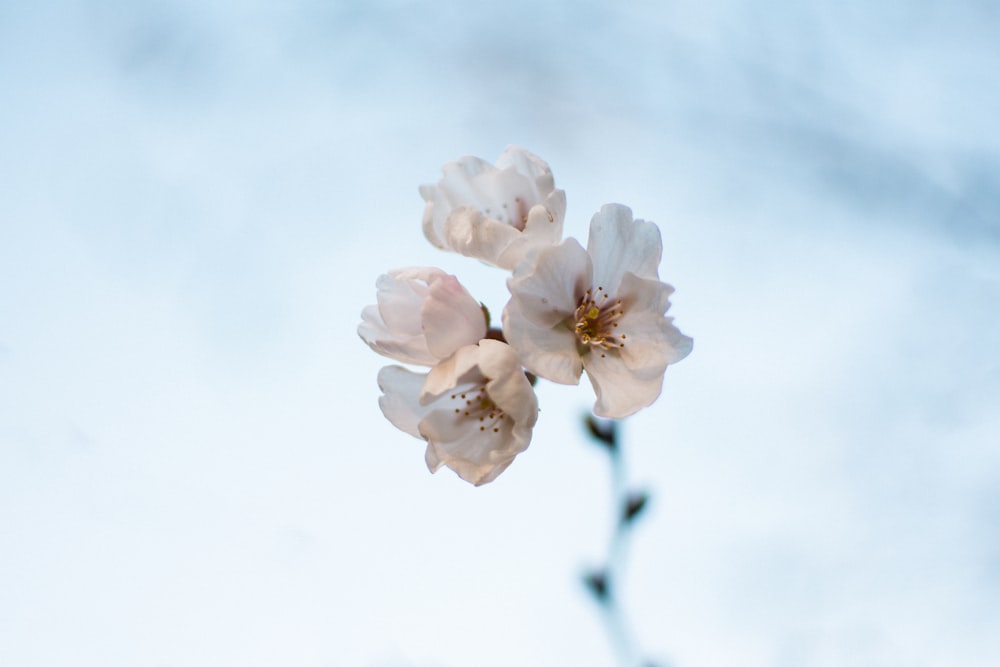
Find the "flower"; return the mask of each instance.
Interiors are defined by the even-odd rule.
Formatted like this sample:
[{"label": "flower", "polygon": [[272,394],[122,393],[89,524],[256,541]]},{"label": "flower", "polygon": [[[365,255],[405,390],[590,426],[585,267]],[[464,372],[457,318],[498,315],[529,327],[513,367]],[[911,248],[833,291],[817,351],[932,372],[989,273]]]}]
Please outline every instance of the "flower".
[{"label": "flower", "polygon": [[596,394],[595,415],[621,419],[650,404],[660,395],[666,366],[684,358],[692,350],[692,339],[682,334],[665,315],[673,288],[657,278],[662,246],[659,231],[655,224],[633,219],[631,209],[619,204],[607,204],[592,218],[587,251],[574,238],[536,252],[517,268],[507,282],[512,296],[503,314],[503,331],[508,342],[519,351],[525,368],[539,376],[562,384],[576,384],[585,369]]},{"label": "flower", "polygon": [[375,352],[402,362],[432,367],[465,345],[474,344],[486,336],[487,324],[483,309],[455,277],[439,269],[427,267],[397,269],[377,278],[377,304],[368,306],[362,312],[362,322],[357,329],[360,336]]},{"label": "flower", "polygon": [[477,157],[467,156],[443,165],[443,178],[435,185],[423,185],[418,189],[426,203],[423,219],[424,234],[438,248],[454,251],[506,269],[513,269],[532,246],[556,244],[561,238],[566,204],[564,191],[555,189],[551,171],[545,162],[531,153],[515,146],[509,146],[501,155],[494,166]]},{"label": "flower", "polygon": [[383,393],[379,405],[387,419],[400,429],[428,442],[424,459],[432,473],[446,465],[465,480],[477,486],[493,481],[529,444],[538,413],[537,400],[516,353],[508,344],[485,338],[477,344],[462,347],[451,357],[435,366],[426,374],[417,373],[398,366],[387,366],[380,371],[378,381]]}]

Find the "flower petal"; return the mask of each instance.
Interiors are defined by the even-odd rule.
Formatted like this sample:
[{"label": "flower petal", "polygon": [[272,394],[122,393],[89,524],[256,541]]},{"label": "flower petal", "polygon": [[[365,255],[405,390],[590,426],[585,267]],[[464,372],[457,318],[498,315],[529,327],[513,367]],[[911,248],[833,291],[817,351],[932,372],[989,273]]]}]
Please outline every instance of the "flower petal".
[{"label": "flower petal", "polygon": [[642,278],[626,271],[619,293],[623,297],[625,314],[620,321],[620,329],[628,333],[627,345],[619,351],[622,360],[635,373],[645,373],[649,375],[663,374],[666,366],[681,360],[691,352],[693,345],[692,339],[684,335],[672,324],[673,318],[662,315],[669,309],[669,297],[673,290],[671,286],[654,279]]},{"label": "flower petal", "polygon": [[597,397],[593,412],[600,417],[618,419],[626,417],[649,405],[656,400],[662,390],[663,373],[648,375],[644,373],[633,373],[615,353],[609,353],[603,357],[595,351],[583,355],[583,365]]},{"label": "flower petal", "polygon": [[444,271],[431,267],[408,267],[393,270],[379,276],[376,282],[378,307],[388,329],[398,333],[416,336],[422,334],[422,326],[417,316],[429,290],[429,282],[447,275]]},{"label": "flower petal", "polygon": [[616,330],[625,332],[624,347],[606,350],[594,349],[583,355],[583,365],[598,398],[594,411],[599,416],[613,418],[625,417],[652,403],[660,394],[665,371],[668,365],[684,358],[691,350],[692,340],[680,332],[664,314],[669,307],[669,296],[673,291],[672,287],[655,279],[638,277],[630,272],[625,272],[618,292],[623,302],[624,313]]},{"label": "flower petal", "polygon": [[533,249],[557,244],[562,237],[565,208],[565,193],[561,190],[556,190],[547,197],[544,205],[535,205],[529,210],[524,230],[510,241],[497,255],[496,265],[511,271],[518,266]]},{"label": "flower petal", "polygon": [[537,399],[522,369],[521,361],[516,351],[510,345],[494,340],[487,339],[479,342],[480,354],[479,367],[484,376],[488,379],[486,390],[493,402],[519,426],[530,428],[536,424],[538,409]]},{"label": "flower petal", "polygon": [[366,307],[362,312],[362,322],[358,329],[359,336],[376,352],[403,362],[431,366],[450,355],[460,347],[477,342],[486,335],[486,323],[481,307],[454,276],[432,267],[412,267],[388,272],[378,278],[378,304]]},{"label": "flower petal", "polygon": [[434,365],[439,360],[427,350],[426,341],[422,335],[408,336],[390,331],[381,316],[378,306],[371,305],[364,308],[362,312],[362,321],[357,330],[359,335],[373,350],[382,355],[401,362],[429,366]]},{"label": "flower petal", "polygon": [[431,472],[435,472],[443,465],[449,467],[464,480],[478,486],[492,481],[511,464],[519,451],[511,451],[509,446],[511,426],[507,426],[499,432],[481,432],[477,429],[458,429],[455,419],[443,411],[435,411],[421,422],[421,430],[429,442],[425,459]]},{"label": "flower petal", "polygon": [[[479,485],[495,479],[530,442],[532,429],[537,419],[537,400],[520,364],[517,354],[509,345],[496,340],[481,340],[479,344],[464,347],[429,372],[420,393],[420,403],[428,412],[419,423],[418,431],[429,442],[425,460],[432,473],[445,464],[466,481]],[[467,394],[477,397],[463,401]]]},{"label": "flower petal", "polygon": [[593,259],[595,287],[602,286],[608,293],[615,294],[625,272],[629,271],[641,277],[657,279],[662,250],[662,244],[659,229],[655,224],[641,220],[633,220],[631,209],[619,204],[606,204],[591,220],[588,244],[588,252]]},{"label": "flower petal", "polygon": [[482,215],[481,211],[468,207],[453,212],[445,223],[443,229],[446,247],[464,256],[487,259],[500,257],[506,249],[521,238],[522,232],[510,225]]},{"label": "flower petal", "polygon": [[477,157],[467,156],[447,164],[442,168],[443,178],[435,185],[421,186],[420,192],[425,202],[423,224],[425,236],[437,247],[457,252],[511,270],[534,245],[556,243],[561,237],[565,205],[565,192],[555,189],[551,173],[544,161],[525,150],[510,145],[493,166]]},{"label": "flower petal", "polygon": [[399,366],[388,366],[381,369],[378,375],[378,384],[383,393],[379,400],[379,406],[387,419],[399,429],[417,438],[423,439],[418,429],[419,422],[426,417],[430,409],[419,404],[420,391],[427,374],[416,373]]},{"label": "flower petal", "polygon": [[428,350],[438,359],[445,359],[461,347],[474,344],[485,337],[487,330],[485,318],[482,308],[454,276],[444,275],[430,284],[427,299],[423,302],[421,322]]},{"label": "flower petal", "polygon": [[448,358],[434,366],[429,372],[420,392],[420,404],[428,405],[445,394],[455,389],[459,386],[483,381],[483,375],[478,368],[479,356],[479,345],[470,345],[461,348]]},{"label": "flower petal", "polygon": [[510,168],[528,177],[536,188],[531,194],[539,200],[544,193],[551,192],[554,188],[554,180],[549,167],[545,161],[528,151],[515,145],[508,145],[496,162],[496,166],[501,169]]},{"label": "flower petal", "polygon": [[540,377],[562,384],[578,384],[583,368],[577,346],[577,338],[573,331],[561,323],[551,326],[539,325],[523,313],[520,301],[512,298],[503,312],[503,327],[505,338],[520,354],[522,364],[531,372]]},{"label": "flower petal", "polygon": [[592,267],[590,257],[575,239],[570,238],[555,246],[539,249],[516,269],[507,283],[512,296],[511,301],[519,304],[521,314],[537,326],[550,327],[555,326],[573,314],[582,296],[591,283]]},{"label": "flower petal", "polygon": [[577,384],[582,370],[575,334],[569,322],[590,283],[591,259],[575,239],[567,239],[558,245],[537,250],[519,265],[508,282],[511,298],[504,310],[502,318],[505,338],[518,352],[525,367],[536,375],[563,384]]}]

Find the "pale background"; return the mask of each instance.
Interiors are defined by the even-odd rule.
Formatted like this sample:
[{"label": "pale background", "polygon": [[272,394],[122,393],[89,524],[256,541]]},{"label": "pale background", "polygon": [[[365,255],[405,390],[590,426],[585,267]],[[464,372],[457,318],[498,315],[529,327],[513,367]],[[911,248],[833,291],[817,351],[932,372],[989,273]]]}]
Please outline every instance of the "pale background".
[{"label": "pale background", "polygon": [[645,652],[672,666],[1000,665],[1000,51],[1000,6],[988,0],[573,3],[346,2],[23,2],[0,1],[0,665],[331,665],[385,667],[612,665],[612,653],[578,576],[602,557],[608,533],[608,474],[601,451],[584,440],[576,422],[592,400],[589,389],[540,384],[541,419],[530,449],[492,485],[475,490],[446,470],[432,477],[423,465],[421,443],[394,429],[377,410],[376,372],[386,362],[362,345],[354,330],[379,273],[398,266],[432,264],[456,273],[498,316],[506,295],[502,272],[434,249],[421,236],[418,184],[436,180],[442,163],[469,152],[492,160],[511,142],[545,157],[569,200],[566,233],[585,239],[589,216],[607,201],[623,202],[661,226],[665,245],[661,276],[677,288],[672,314],[696,343],[692,356],[669,371],[661,400],[625,425],[630,477],[655,495],[631,550],[626,606]]}]

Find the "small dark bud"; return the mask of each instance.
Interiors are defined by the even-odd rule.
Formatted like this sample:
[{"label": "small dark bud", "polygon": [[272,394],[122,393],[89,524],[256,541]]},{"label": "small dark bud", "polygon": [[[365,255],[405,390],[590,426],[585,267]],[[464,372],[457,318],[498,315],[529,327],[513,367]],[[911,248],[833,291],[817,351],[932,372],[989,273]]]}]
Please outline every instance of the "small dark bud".
[{"label": "small dark bud", "polygon": [[484,303],[480,302],[480,306],[484,316],[485,322],[487,329],[489,329],[491,324],[491,316],[490,312],[488,308]]},{"label": "small dark bud", "polygon": [[623,509],[622,522],[627,524],[633,521],[643,510],[646,507],[649,497],[647,493],[641,491],[639,492],[631,492],[626,499],[625,505]]},{"label": "small dark bud", "polygon": [[607,604],[610,592],[607,574],[602,570],[596,570],[587,574],[584,578],[584,583],[600,604]]},{"label": "small dark bud", "polygon": [[596,440],[611,450],[615,450],[617,443],[617,423],[612,420],[600,420],[589,414],[584,417],[584,423],[590,435]]}]

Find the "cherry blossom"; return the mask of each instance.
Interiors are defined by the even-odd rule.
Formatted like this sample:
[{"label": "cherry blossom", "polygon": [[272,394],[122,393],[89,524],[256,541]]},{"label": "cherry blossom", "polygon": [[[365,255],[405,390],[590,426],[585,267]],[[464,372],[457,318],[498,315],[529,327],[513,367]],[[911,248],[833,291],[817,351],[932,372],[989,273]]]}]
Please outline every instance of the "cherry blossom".
[{"label": "cherry blossom", "polygon": [[463,346],[476,343],[486,335],[487,325],[483,309],[454,276],[436,268],[417,267],[391,271],[377,278],[377,304],[366,307],[362,313],[362,322],[358,329],[359,336],[376,352],[402,362],[432,367]]},{"label": "cherry blossom", "polygon": [[538,413],[537,400],[516,353],[510,346],[500,341],[485,339],[474,345],[464,346],[426,373],[417,373],[399,366],[388,366],[379,371],[378,382],[383,392],[379,405],[387,419],[400,429],[427,442],[425,461],[432,473],[447,465],[464,480],[477,486],[493,481],[529,444]]},{"label": "cherry blossom", "polygon": [[533,246],[556,244],[561,238],[566,204],[564,191],[555,188],[553,177],[547,163],[531,153],[515,146],[509,146],[493,165],[477,157],[467,156],[443,165],[443,178],[435,185],[422,185],[419,191],[426,203],[423,219],[424,234],[438,248],[456,252],[507,269],[513,269]]},{"label": "cherry blossom", "polygon": [[539,376],[558,383],[577,384],[584,369],[596,393],[595,415],[621,419],[652,403],[660,394],[666,367],[686,357],[692,349],[692,340],[681,333],[665,315],[673,288],[659,280],[658,271],[662,248],[659,230],[654,223],[633,219],[631,209],[619,204],[607,204],[592,218],[587,250],[573,238],[554,246],[539,249],[517,267],[507,282],[512,296],[503,314],[503,328],[506,339],[520,353],[525,368]]}]

